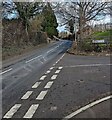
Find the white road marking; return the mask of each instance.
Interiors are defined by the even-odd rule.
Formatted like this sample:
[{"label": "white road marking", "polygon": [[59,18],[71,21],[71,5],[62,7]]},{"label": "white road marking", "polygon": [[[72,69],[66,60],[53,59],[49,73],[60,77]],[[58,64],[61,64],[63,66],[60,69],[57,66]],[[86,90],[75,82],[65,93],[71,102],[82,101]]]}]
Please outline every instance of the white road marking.
[{"label": "white road marking", "polygon": [[12,118],[12,117],[18,110],[21,106],[21,104],[15,104],[5,115],[3,118]]},{"label": "white road marking", "polygon": [[41,83],[42,82],[37,82],[31,87],[33,88],[37,88]]},{"label": "white road marking", "polygon": [[68,66],[63,66],[66,67],[72,67],[70,68],[75,67],[89,67],[102,66],[111,66],[112,64],[90,64],[86,65],[80,65]]},{"label": "white road marking", "polygon": [[58,69],[60,70],[64,67],[60,67]]},{"label": "white road marking", "polygon": [[49,53],[55,50],[53,49],[50,50],[46,52]]},{"label": "white road marking", "polygon": [[52,71],[48,71],[44,74],[47,74],[51,72]]},{"label": "white road marking", "polygon": [[39,56],[38,56],[27,61],[25,62],[28,63],[40,57],[42,57],[42,55],[41,55]]},{"label": "white road marking", "polygon": [[51,70],[55,67],[51,67],[50,70]]},{"label": "white road marking", "polygon": [[57,75],[53,75],[51,78],[51,80],[53,80],[57,78]]},{"label": "white road marking", "polygon": [[12,70],[12,68],[9,69],[0,73],[0,75],[4,74]]},{"label": "white road marking", "polygon": [[33,92],[34,91],[27,91],[25,95],[22,95],[24,96],[20,99],[28,99]]},{"label": "white road marking", "polygon": [[108,96],[99,100],[96,100],[96,101],[89,104],[79,109],[67,116],[62,119],[65,120],[66,118],[66,120],[71,118],[76,115],[88,109],[89,108],[90,108],[102,102],[112,98],[112,95]]},{"label": "white road marking", "polygon": [[48,90],[44,91],[41,91],[41,92],[36,99],[39,100],[43,100],[48,91]]},{"label": "white road marking", "polygon": [[56,64],[65,56],[65,52],[56,62]]},{"label": "white road marking", "polygon": [[55,73],[57,74],[60,73],[61,70],[57,70]]},{"label": "white road marking", "polygon": [[48,82],[44,88],[48,89],[49,88],[52,86],[53,82],[54,81],[49,81],[51,82]]},{"label": "white road marking", "polygon": [[54,67],[56,64],[53,64]]},{"label": "white road marking", "polygon": [[27,112],[24,116],[23,118],[32,118],[34,114],[39,106],[39,104],[35,104],[31,105],[31,106]]},{"label": "white road marking", "polygon": [[44,80],[46,77],[46,75],[45,75],[41,77],[40,80]]}]

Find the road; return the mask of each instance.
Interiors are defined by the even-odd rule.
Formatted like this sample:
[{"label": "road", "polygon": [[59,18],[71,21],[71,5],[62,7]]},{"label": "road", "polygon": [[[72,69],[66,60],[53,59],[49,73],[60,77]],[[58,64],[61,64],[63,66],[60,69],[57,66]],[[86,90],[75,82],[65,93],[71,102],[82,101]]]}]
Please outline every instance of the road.
[{"label": "road", "polygon": [[[42,49],[33,55],[22,60],[16,63],[9,66],[1,73],[3,76],[3,104],[2,102],[3,108],[3,118],[62,118],[67,118],[82,117],[87,116],[88,113],[85,111],[87,113],[80,114],[84,109],[91,109],[92,113],[88,116],[93,118],[97,117],[104,118],[102,117],[109,118],[110,116],[110,108],[109,102],[111,98],[110,83],[110,66],[111,66],[109,57],[81,56],[76,56],[65,53],[67,49],[71,46],[71,41],[60,41],[46,48]],[[94,108],[97,103],[101,107],[106,109],[105,113],[96,115],[99,111],[99,107]],[[78,117],[76,114],[77,110],[81,112],[78,112]],[[100,104],[104,102],[104,105]],[[106,105],[108,107],[103,107]]]}]

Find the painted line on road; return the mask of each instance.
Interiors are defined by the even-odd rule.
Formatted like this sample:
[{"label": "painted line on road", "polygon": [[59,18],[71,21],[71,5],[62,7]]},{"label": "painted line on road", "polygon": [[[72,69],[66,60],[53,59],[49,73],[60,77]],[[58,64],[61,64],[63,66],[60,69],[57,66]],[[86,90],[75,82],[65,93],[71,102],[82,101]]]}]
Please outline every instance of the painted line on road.
[{"label": "painted line on road", "polygon": [[24,116],[23,118],[32,118],[34,114],[39,106],[39,104],[35,104],[31,105],[31,106],[27,112]]},{"label": "painted line on road", "polygon": [[55,80],[57,77],[57,75],[53,75],[51,78],[51,80]]},{"label": "painted line on road", "polygon": [[40,80],[44,80],[47,76],[45,75],[41,77]]},{"label": "painted line on road", "polygon": [[40,57],[42,57],[42,55],[35,57],[25,62],[26,63],[28,63]]},{"label": "painted line on road", "polygon": [[60,73],[61,70],[56,70],[55,74],[56,72],[56,74]]},{"label": "painted line on road", "polygon": [[0,75],[4,74],[8,72],[12,71],[12,68],[9,69],[0,73]]},{"label": "painted line on road", "polygon": [[112,98],[112,95],[108,96],[99,100],[96,100],[96,101],[89,104],[79,109],[67,116],[62,119],[63,120],[65,120],[66,118],[66,120],[71,118],[84,111],[100,103]]},{"label": "painted line on road", "polygon": [[54,67],[56,64],[53,64]]},{"label": "painted line on road", "polygon": [[52,86],[53,82],[54,81],[49,81],[51,82],[48,82],[44,88],[48,89],[49,88]]},{"label": "painted line on road", "polygon": [[69,66],[65,66],[63,67],[68,68],[71,67],[69,68],[78,67],[93,67],[97,66],[95,67],[100,66],[111,66],[112,64],[88,64],[86,65],[79,65]]},{"label": "painted line on road", "polygon": [[59,71],[60,70],[64,67],[58,67]]},{"label": "painted line on road", "polygon": [[33,92],[34,91],[28,91],[24,94],[26,95],[23,95],[23,97],[21,99],[25,100],[29,98]]},{"label": "painted line on road", "polygon": [[49,74],[51,71],[48,70],[45,74]]},{"label": "painted line on road", "polygon": [[33,88],[37,88],[41,83],[42,82],[37,82],[31,87]]},{"label": "painted line on road", "polygon": [[49,53],[55,50],[53,49],[50,50],[46,52]]},{"label": "painted line on road", "polygon": [[57,62],[52,65],[54,66],[64,57],[65,53],[56,61]]},{"label": "painted line on road", "polygon": [[54,67],[51,67],[50,70],[54,69]]},{"label": "painted line on road", "polygon": [[65,53],[57,60],[56,64],[61,60],[62,60],[66,53]]},{"label": "painted line on road", "polygon": [[44,91],[41,91],[41,92],[36,99],[37,100],[43,100],[48,91],[48,90]]},{"label": "painted line on road", "polygon": [[12,117],[18,110],[21,106],[21,104],[15,104],[5,115],[3,118],[12,118]]}]

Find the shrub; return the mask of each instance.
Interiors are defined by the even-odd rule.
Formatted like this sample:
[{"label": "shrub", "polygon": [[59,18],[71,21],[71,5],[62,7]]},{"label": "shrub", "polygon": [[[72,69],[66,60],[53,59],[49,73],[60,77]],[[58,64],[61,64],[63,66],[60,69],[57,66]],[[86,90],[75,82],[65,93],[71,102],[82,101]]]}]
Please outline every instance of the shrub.
[{"label": "shrub", "polygon": [[82,50],[86,52],[92,52],[93,51],[93,47],[91,43],[92,42],[88,42],[86,41],[84,42],[83,42],[82,46]]},{"label": "shrub", "polygon": [[97,44],[95,44],[93,48],[94,51],[97,52],[101,52],[102,51],[101,47]]}]

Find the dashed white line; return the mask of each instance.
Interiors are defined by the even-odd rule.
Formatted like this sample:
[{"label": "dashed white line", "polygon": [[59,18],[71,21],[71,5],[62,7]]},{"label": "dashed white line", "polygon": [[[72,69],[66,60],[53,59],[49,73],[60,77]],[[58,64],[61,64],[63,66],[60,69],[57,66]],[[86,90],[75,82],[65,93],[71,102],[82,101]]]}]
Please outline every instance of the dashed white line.
[{"label": "dashed white line", "polygon": [[54,67],[51,67],[50,70],[54,69]]},{"label": "dashed white line", "polygon": [[67,116],[62,119],[65,120],[66,118],[66,120],[71,118],[80,113],[88,109],[89,108],[90,108],[102,102],[112,98],[112,95],[108,96],[99,100],[96,100],[96,101],[89,104],[81,108]]},{"label": "dashed white line", "polygon": [[61,70],[57,70],[55,73],[57,74],[60,73]]},{"label": "dashed white line", "polygon": [[31,105],[31,106],[27,112],[24,116],[23,118],[32,118],[34,114],[39,106],[39,104],[35,104]]},{"label": "dashed white line", "polygon": [[39,100],[43,100],[48,91],[48,90],[44,91],[41,91],[41,92],[36,99]]},{"label": "dashed white line", "polygon": [[54,81],[49,81],[51,82],[48,82],[44,88],[48,89],[49,88],[52,86],[53,82]]},{"label": "dashed white line", "polygon": [[15,104],[5,115],[3,118],[12,118],[12,117],[18,110],[21,106],[21,104]]},{"label": "dashed white line", "polygon": [[42,82],[37,82],[31,87],[33,88],[37,88],[41,83]]},{"label": "dashed white line", "polygon": [[44,74],[47,74],[51,72],[52,71],[48,71]]},{"label": "dashed white line", "polygon": [[44,80],[46,77],[46,75],[45,75],[41,77],[40,80]]},{"label": "dashed white line", "polygon": [[60,67],[58,69],[60,70],[64,67]]},{"label": "dashed white line", "polygon": [[0,73],[0,75],[4,74],[12,70],[12,68],[9,69]]},{"label": "dashed white line", "polygon": [[40,57],[42,57],[42,55],[41,55],[39,56],[38,56],[27,61],[25,62],[28,63]]},{"label": "dashed white line", "polygon": [[27,91],[25,95],[22,95],[24,96],[20,99],[24,99],[24,100],[29,98],[30,96],[33,92],[34,91]]},{"label": "dashed white line", "polygon": [[51,78],[51,80],[53,80],[57,78],[57,75],[53,75]]},{"label": "dashed white line", "polygon": [[54,67],[56,64],[53,64]]},{"label": "dashed white line", "polygon": [[54,49],[50,49],[52,50],[47,51],[47,53],[54,51]]}]

